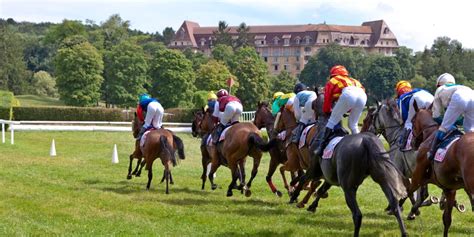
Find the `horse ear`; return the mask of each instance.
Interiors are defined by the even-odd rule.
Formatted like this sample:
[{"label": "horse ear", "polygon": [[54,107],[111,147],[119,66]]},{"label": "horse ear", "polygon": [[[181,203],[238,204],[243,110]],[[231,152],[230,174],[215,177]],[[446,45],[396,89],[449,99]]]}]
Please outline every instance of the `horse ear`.
[{"label": "horse ear", "polygon": [[417,102],[415,99],[413,102],[413,105],[415,112],[418,112],[419,110],[417,103]]},{"label": "horse ear", "polygon": [[134,112],[134,116],[137,117],[137,112]]},{"label": "horse ear", "polygon": [[427,109],[428,110],[430,110],[431,111],[434,103],[431,103]]},{"label": "horse ear", "polygon": [[205,110],[203,106],[202,105],[201,109],[204,114]]}]

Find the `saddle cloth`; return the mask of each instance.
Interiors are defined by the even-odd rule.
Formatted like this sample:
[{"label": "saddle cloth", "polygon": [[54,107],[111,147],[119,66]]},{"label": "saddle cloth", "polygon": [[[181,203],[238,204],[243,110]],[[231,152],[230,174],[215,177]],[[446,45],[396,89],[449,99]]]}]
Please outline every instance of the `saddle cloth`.
[{"label": "saddle cloth", "polygon": [[437,150],[435,155],[434,160],[438,162],[443,162],[446,156],[446,154],[450,147],[453,143],[460,139],[460,137],[457,137],[452,140],[451,140],[447,146],[442,147],[438,149]]},{"label": "saddle cloth", "polygon": [[404,150],[411,150],[412,148],[411,144],[413,139],[413,134],[414,133],[410,132],[408,137],[407,140],[406,144],[404,148]]},{"label": "saddle cloth", "polygon": [[140,147],[144,148],[142,147],[144,146],[147,136],[151,131],[156,130],[155,128],[150,128],[152,129],[147,130],[142,136],[140,140]]},{"label": "saddle cloth", "polygon": [[212,142],[212,135],[209,135],[207,136],[206,145],[210,146]]},{"label": "saddle cloth", "polygon": [[219,142],[223,141],[225,138],[226,132],[234,125],[229,125],[231,126],[226,127],[222,132],[219,138]]},{"label": "saddle cloth", "polygon": [[299,141],[299,146],[297,147],[301,148],[305,145],[306,141],[307,135],[309,131],[315,124],[311,124],[304,128],[303,132],[301,134]]},{"label": "saddle cloth", "polygon": [[324,150],[322,157],[324,159],[331,159],[333,155],[335,149],[338,143],[342,140],[343,136],[338,136],[331,139],[331,140]]}]

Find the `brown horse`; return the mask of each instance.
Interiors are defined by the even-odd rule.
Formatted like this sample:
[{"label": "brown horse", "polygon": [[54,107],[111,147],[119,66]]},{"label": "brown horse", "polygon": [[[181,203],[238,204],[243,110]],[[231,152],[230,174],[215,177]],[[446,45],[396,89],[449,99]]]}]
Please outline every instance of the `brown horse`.
[{"label": "brown horse", "polygon": [[[427,152],[438,128],[438,124],[434,121],[430,110],[419,109],[415,101],[414,106],[416,114],[413,120],[414,147],[418,148],[417,163],[412,179],[412,183],[409,192],[413,192],[421,185],[428,183],[433,183],[442,189],[446,199],[446,204],[443,215],[444,232],[444,236],[447,236],[452,220],[452,210],[455,205],[455,200],[456,190],[464,188],[469,197],[473,213],[474,211],[474,133],[468,133],[464,135],[450,146],[446,153],[446,157],[443,162],[430,162],[427,158]],[[417,201],[410,212],[410,216],[417,211],[422,201]],[[427,173],[423,167],[431,167]]]},{"label": "brown horse", "polygon": [[[308,132],[306,137],[305,144],[302,148],[297,147],[300,145],[290,142],[293,129],[297,126],[297,123],[293,111],[292,111],[285,106],[281,108],[280,120],[276,126],[277,131],[286,131],[286,139],[285,141],[287,161],[280,168],[285,185],[289,189],[291,195],[293,188],[288,186],[284,173],[284,171],[289,171],[293,173],[298,172],[298,176],[292,181],[291,185],[295,185],[303,174],[303,170],[307,170],[311,164],[311,152],[309,148],[311,143],[317,134],[318,124],[314,125]],[[315,179],[311,181],[309,179],[310,188],[303,200],[297,204],[297,207],[303,208],[320,183],[320,181]],[[290,202],[297,201],[292,198]],[[313,102],[313,108],[315,103],[317,101]],[[307,182],[302,185],[306,186]]]},{"label": "brown horse", "polygon": [[[144,144],[142,148],[138,147],[143,155],[146,165],[145,169],[148,170],[148,175],[147,190],[151,189],[150,188],[151,182],[153,175],[152,168],[154,160],[159,157],[161,160],[164,167],[164,172],[162,182],[164,178],[166,181],[166,194],[169,194],[169,182],[171,178],[171,174],[170,165],[176,166],[177,162],[175,155],[176,148],[180,159],[185,159],[184,148],[182,140],[170,131],[166,129],[161,128],[159,129],[153,130],[148,133]],[[135,137],[137,135],[142,125],[135,114],[132,127],[134,128],[133,132]]]},{"label": "brown horse", "polygon": [[[275,140],[271,140],[269,143],[265,143],[261,137],[260,130],[252,123],[237,123],[228,129],[225,135],[225,139],[216,145],[210,144],[209,149],[209,153],[212,161],[211,170],[209,174],[209,179],[214,190],[216,186],[213,181],[213,174],[222,163],[223,159],[226,161],[231,171],[232,180],[228,187],[227,196],[233,196],[232,188],[233,190],[236,186],[236,182],[239,177],[241,178],[241,184],[242,190],[248,198],[251,194],[250,188],[253,180],[256,176],[262,155],[262,151],[267,151],[276,144]],[[253,168],[251,173],[251,177],[248,183],[245,183],[245,163],[247,155],[253,157]],[[204,116],[204,120],[210,120],[210,113],[206,112]]]},{"label": "brown horse", "polygon": [[[269,152],[271,157],[269,167],[266,178],[266,182],[267,182],[272,192],[278,196],[278,197],[282,197],[282,193],[276,188],[272,181],[272,177],[275,172],[277,168],[280,164],[284,164],[287,160],[284,145],[279,139],[277,142],[277,146],[271,148]],[[265,127],[268,135],[271,138],[275,138],[276,134],[274,130],[274,125],[275,119],[272,114],[270,110],[269,106],[267,102],[259,102],[258,105],[253,122],[258,129]],[[285,181],[284,172],[282,176]]]}]

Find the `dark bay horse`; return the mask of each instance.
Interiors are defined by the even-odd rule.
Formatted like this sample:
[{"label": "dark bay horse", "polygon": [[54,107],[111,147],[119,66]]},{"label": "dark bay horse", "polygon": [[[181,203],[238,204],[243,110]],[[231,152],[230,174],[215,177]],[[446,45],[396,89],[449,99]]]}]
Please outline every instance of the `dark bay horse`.
[{"label": "dark bay horse", "polygon": [[[416,165],[416,151],[413,149],[409,151],[402,151],[399,149],[398,140],[403,130],[403,122],[395,100],[388,99],[377,105],[377,108],[369,108],[361,130],[363,132],[368,131],[377,135],[382,134],[385,139],[388,143],[391,149],[389,153],[391,159],[397,168],[407,179],[411,178]],[[428,196],[427,185],[423,185],[418,191],[418,198],[425,200]],[[425,203],[425,205],[430,205],[437,202],[437,199],[433,197],[432,199]],[[413,195],[409,195],[410,200],[413,205],[415,203],[415,199]],[[408,189],[411,183],[407,182],[405,187]],[[403,201],[401,201],[399,205],[403,205]],[[387,211],[390,209],[387,206]]]},{"label": "dark bay horse", "polygon": [[[171,174],[170,165],[176,166],[177,162],[175,155],[175,151],[178,150],[178,155],[180,159],[185,159],[184,148],[182,140],[170,131],[166,129],[161,128],[159,129],[153,130],[148,133],[143,147],[139,147],[139,144],[137,149],[141,149],[141,154],[143,155],[145,163],[146,164],[145,169],[148,170],[148,175],[147,190],[151,189],[150,188],[151,182],[153,175],[152,168],[154,160],[159,157],[161,160],[164,167],[164,172],[162,182],[164,178],[166,181],[166,194],[169,194],[169,183],[171,178]],[[136,137],[142,125],[135,114],[132,127],[134,128],[133,132]]]},{"label": "dark bay horse", "polygon": [[[443,215],[444,232],[444,236],[448,236],[448,232],[452,221],[452,210],[455,205],[455,196],[457,190],[463,188],[466,192],[470,200],[473,213],[474,211],[474,132],[467,133],[451,145],[447,151],[446,156],[443,162],[430,162],[427,158],[427,152],[438,128],[438,124],[434,121],[430,110],[418,109],[417,103],[414,103],[416,114],[413,120],[414,147],[418,148],[417,165],[413,175],[411,187],[408,192],[412,192],[420,186],[429,182],[434,184],[441,188],[446,198],[446,204]],[[418,200],[411,210],[410,216],[414,214],[421,204]],[[421,167],[431,167],[428,173]]]},{"label": "dark bay horse", "polygon": [[[284,151],[284,145],[279,139],[276,146],[271,148],[269,151],[271,159],[270,160],[269,167],[266,178],[266,181],[270,188],[272,192],[278,196],[278,197],[282,197],[282,193],[276,188],[272,181],[272,177],[276,170],[279,165],[285,163],[287,160],[286,154]],[[259,102],[258,105],[253,122],[258,129],[266,128],[267,133],[269,138],[275,138],[276,134],[274,127],[275,118],[273,116],[267,102]],[[284,173],[282,173],[283,180],[285,178]]]},{"label": "dark bay horse", "polygon": [[[195,112],[194,117],[192,123],[192,135],[195,137],[201,137],[202,141],[200,147],[202,159],[201,158],[202,168],[202,173],[201,177],[202,183],[201,189],[204,190],[207,177],[207,172],[208,166],[211,162],[211,159],[207,145],[207,139],[211,136],[211,132],[213,131],[215,126],[209,116],[206,117],[210,119],[205,119],[206,110],[202,107],[201,110]],[[213,189],[217,188],[213,185]]]}]

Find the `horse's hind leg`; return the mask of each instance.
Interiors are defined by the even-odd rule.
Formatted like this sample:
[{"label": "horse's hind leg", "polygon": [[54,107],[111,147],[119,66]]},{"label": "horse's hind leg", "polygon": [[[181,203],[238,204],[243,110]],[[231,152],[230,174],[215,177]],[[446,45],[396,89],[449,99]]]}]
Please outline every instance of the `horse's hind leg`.
[{"label": "horse's hind leg", "polygon": [[[301,202],[300,201],[297,205],[298,208],[304,208],[305,204],[307,204],[309,200],[309,199],[321,182],[319,180],[315,181],[311,181],[310,179],[310,188],[307,192],[307,193]],[[308,184],[304,184],[305,187]]]},{"label": "horse's hind leg", "polygon": [[174,185],[173,177],[171,171],[169,173],[169,178],[171,186],[172,185]]},{"label": "horse's hind leg", "polygon": [[[137,158],[137,162],[136,167],[132,173],[132,175],[136,175],[138,171],[140,164],[140,163],[142,159],[141,158]],[[133,155],[132,153],[131,158],[133,159],[132,155]]]},{"label": "horse's hind leg", "polygon": [[165,171],[164,171],[166,179],[166,194],[169,194],[169,183],[170,171],[168,167],[165,167]]},{"label": "horse's hind leg", "polygon": [[[407,236],[406,226],[405,225],[401,216],[401,208],[399,202],[395,197],[393,193],[386,183],[384,184],[380,184],[381,187],[388,201],[391,208],[391,214],[392,212],[395,216],[399,225],[400,230],[402,236]],[[420,204],[421,202],[423,200],[420,200]]]},{"label": "horse's hind leg", "polygon": [[214,182],[214,174],[219,166],[218,162],[214,162],[214,160],[211,164],[211,169],[208,176],[209,180],[211,184],[211,189],[214,190],[218,187],[217,186]]},{"label": "horse's hind leg", "polygon": [[148,175],[147,190],[151,189],[150,188],[150,187],[153,175],[152,172],[152,166],[151,164],[148,168]]},{"label": "horse's hind leg", "polygon": [[205,185],[207,178],[206,173],[207,175],[207,170],[209,162],[210,164],[210,159],[205,146],[203,148],[201,145],[202,162],[201,160],[202,165],[202,169],[203,169],[201,177],[202,181],[201,191],[205,189]]},{"label": "horse's hind leg", "polygon": [[349,207],[352,213],[352,215],[354,226],[354,236],[359,236],[360,227],[361,227],[362,218],[362,214],[358,206],[358,204],[356,198],[357,187],[355,187],[348,190],[344,189],[345,198],[347,206]]},{"label": "horse's hind leg", "polygon": [[313,202],[308,208],[307,210],[311,212],[316,212],[316,210],[319,204],[319,200],[325,196],[326,194],[327,196],[327,192],[330,188],[331,186],[332,185],[327,182],[323,182],[322,186],[317,190],[316,194],[316,198]]},{"label": "horse's hind leg", "polygon": [[281,174],[284,184],[284,186],[288,193],[289,191],[289,187],[285,174],[285,165],[281,166],[280,166],[279,170]]},{"label": "horse's hind leg", "polygon": [[227,197],[229,197],[233,195],[232,189],[236,184],[236,182],[238,178],[237,172],[237,168],[238,168],[236,163],[234,159],[229,159],[229,167],[231,171],[232,180],[228,187],[227,193]]},{"label": "horse's hind leg", "polygon": [[129,157],[130,161],[128,171],[127,179],[132,179],[132,168],[133,158],[134,158],[132,153]]},{"label": "horse's hind leg", "polygon": [[446,197],[446,206],[443,213],[443,218],[444,230],[443,235],[446,237],[448,236],[449,229],[451,225],[452,221],[452,210],[454,206],[455,202],[455,200],[456,190],[445,190],[443,191]]},{"label": "horse's hind leg", "polygon": [[136,177],[140,177],[141,175],[142,170],[145,165],[146,164],[145,159],[141,159],[140,167],[137,173],[136,172]]},{"label": "horse's hind leg", "polygon": [[243,193],[245,185],[246,185],[246,180],[245,163],[245,159],[243,159],[239,161],[237,172],[238,177],[240,181],[240,184],[235,186],[235,189],[240,190],[242,194]]},{"label": "horse's hind leg", "polygon": [[260,152],[259,154],[255,154],[253,157],[253,167],[251,173],[251,177],[247,185],[247,190],[245,191],[245,195],[248,197],[252,196],[251,195],[250,186],[251,188],[252,183],[258,172],[258,167],[259,167],[262,155]]},{"label": "horse's hind leg", "polygon": [[270,188],[272,192],[273,193],[277,195],[278,197],[282,197],[282,193],[275,187],[272,181],[272,177],[275,172],[277,167],[278,167],[279,163],[277,159],[278,156],[279,158],[279,153],[278,149],[271,149],[270,151],[270,155],[271,159],[270,160],[269,169],[267,173],[266,180],[266,181]]}]

